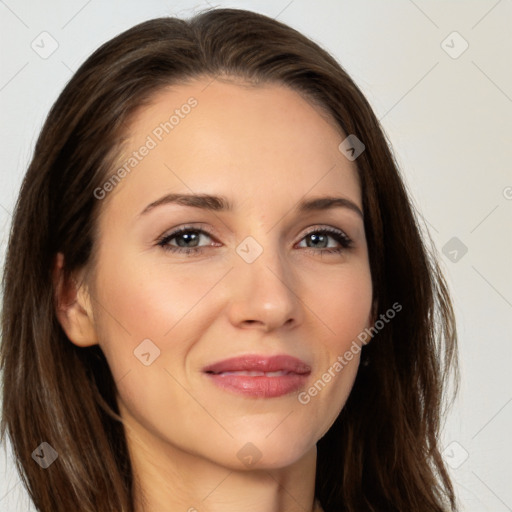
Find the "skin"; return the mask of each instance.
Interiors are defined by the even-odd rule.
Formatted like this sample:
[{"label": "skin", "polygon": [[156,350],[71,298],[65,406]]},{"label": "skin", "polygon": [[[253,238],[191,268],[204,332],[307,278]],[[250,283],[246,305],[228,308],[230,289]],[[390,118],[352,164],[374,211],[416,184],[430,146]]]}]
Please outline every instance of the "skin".
[{"label": "skin", "polygon": [[[307,404],[299,403],[296,392],[275,398],[255,398],[235,394],[213,385],[201,370],[205,365],[243,354],[290,354],[308,363],[313,370],[303,391],[313,385],[371,322],[372,286],[363,221],[355,211],[345,208],[298,214],[293,210],[300,200],[333,195],[351,200],[362,210],[361,192],[355,166],[337,148],[345,136],[324,112],[284,85],[251,85],[205,78],[163,90],[133,120],[121,162],[142,144],[159,124],[193,95],[199,104],[168,134],[104,200],[98,226],[97,264],[87,285],[75,288],[70,283],[58,284],[64,304],[57,314],[71,341],[80,347],[98,343],[105,354],[118,389],[118,398],[136,479],[137,511],[293,512],[313,510],[317,441],[327,432],[347,400],[358,369],[359,353]],[[224,195],[234,203],[234,211],[213,212],[176,204],[161,205],[140,216],[146,206],[169,192]],[[205,249],[199,254],[166,253],[157,240],[177,227],[193,224],[211,233],[211,238],[203,234],[199,243]],[[328,255],[306,235],[311,227],[342,229],[354,242],[352,247]],[[151,339],[161,354],[147,367],[133,354],[143,339]],[[264,250],[254,262],[248,264],[235,250],[250,235]],[[260,459],[249,467],[236,455],[248,442],[254,456]],[[342,247],[329,234],[328,248]],[[59,254],[56,271],[58,277],[64,258]],[[175,247],[182,238],[168,242]]]}]

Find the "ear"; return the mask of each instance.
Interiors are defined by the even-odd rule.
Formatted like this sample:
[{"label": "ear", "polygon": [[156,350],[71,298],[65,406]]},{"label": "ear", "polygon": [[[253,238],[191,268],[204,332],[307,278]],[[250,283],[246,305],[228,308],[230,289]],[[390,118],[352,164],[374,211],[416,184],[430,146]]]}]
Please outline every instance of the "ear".
[{"label": "ear", "polygon": [[56,310],[56,315],[60,324],[71,342],[78,346],[83,347],[94,345],[98,343],[98,341],[93,319],[90,297],[83,282],[83,272],[66,280],[64,276],[64,255],[59,252],[55,257],[52,272]]}]

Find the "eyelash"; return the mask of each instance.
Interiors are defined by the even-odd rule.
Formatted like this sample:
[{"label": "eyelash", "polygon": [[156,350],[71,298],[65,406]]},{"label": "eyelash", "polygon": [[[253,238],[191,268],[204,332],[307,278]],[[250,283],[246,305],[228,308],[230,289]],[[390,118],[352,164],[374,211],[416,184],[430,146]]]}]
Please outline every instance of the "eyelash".
[{"label": "eyelash", "polygon": [[[168,245],[171,240],[183,234],[192,233],[203,234],[213,239],[213,235],[202,229],[190,227],[183,227],[161,237],[157,241],[157,245],[161,247],[165,251],[184,254],[198,254],[202,253],[204,249],[212,246],[189,247],[191,248]],[[316,228],[308,232],[302,237],[301,241],[308,236],[315,234],[326,234],[337,241],[342,246],[337,248],[331,248],[317,249],[310,247],[303,248],[306,250],[321,254],[337,254],[353,247],[353,241],[342,231],[337,229],[324,227],[320,229]]]}]

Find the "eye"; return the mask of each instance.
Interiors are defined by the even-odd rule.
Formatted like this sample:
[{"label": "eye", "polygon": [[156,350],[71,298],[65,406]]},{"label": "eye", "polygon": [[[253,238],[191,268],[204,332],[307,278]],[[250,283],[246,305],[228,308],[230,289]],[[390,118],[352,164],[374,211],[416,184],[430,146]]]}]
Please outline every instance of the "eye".
[{"label": "eye", "polygon": [[[200,245],[207,239],[213,240],[212,235],[206,231],[202,229],[190,227],[183,227],[174,231],[159,238],[156,244],[164,250],[175,253],[192,254],[200,254],[205,248],[220,245],[211,243]],[[352,240],[342,231],[337,229],[325,227],[320,229],[318,228],[309,231],[301,240],[298,247],[310,251],[317,254],[332,253],[339,253],[354,246]],[[304,241],[306,245],[301,245]]]},{"label": "eye", "polygon": [[[204,238],[212,238],[210,234],[204,230],[195,228],[183,227],[169,234],[165,235],[158,240],[157,245],[161,247],[166,251],[189,254],[192,253],[199,253],[204,249],[204,245],[199,245]],[[176,243],[170,243],[174,241]]]},{"label": "eye", "polygon": [[[324,228],[320,229],[316,228],[305,235],[299,245],[306,241],[306,246],[300,246],[307,249],[311,249],[315,252],[326,253],[339,253],[353,246],[353,242],[343,231],[332,228]],[[334,239],[334,244],[331,243]]]}]

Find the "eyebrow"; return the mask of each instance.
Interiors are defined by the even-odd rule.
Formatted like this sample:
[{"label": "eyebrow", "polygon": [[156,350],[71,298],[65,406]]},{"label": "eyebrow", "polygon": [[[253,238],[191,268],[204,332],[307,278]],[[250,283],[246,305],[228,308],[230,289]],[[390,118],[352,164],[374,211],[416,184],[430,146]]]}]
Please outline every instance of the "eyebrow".
[{"label": "eyebrow", "polygon": [[[139,216],[144,215],[159,206],[167,204],[175,204],[213,211],[225,211],[230,212],[234,210],[234,206],[226,197],[206,194],[180,194],[172,193],[164,196],[146,206]],[[362,218],[364,218],[363,213],[359,207],[352,201],[346,198],[326,196],[300,201],[295,208],[298,213],[317,211],[322,211],[337,208],[346,208],[356,213]]]}]

